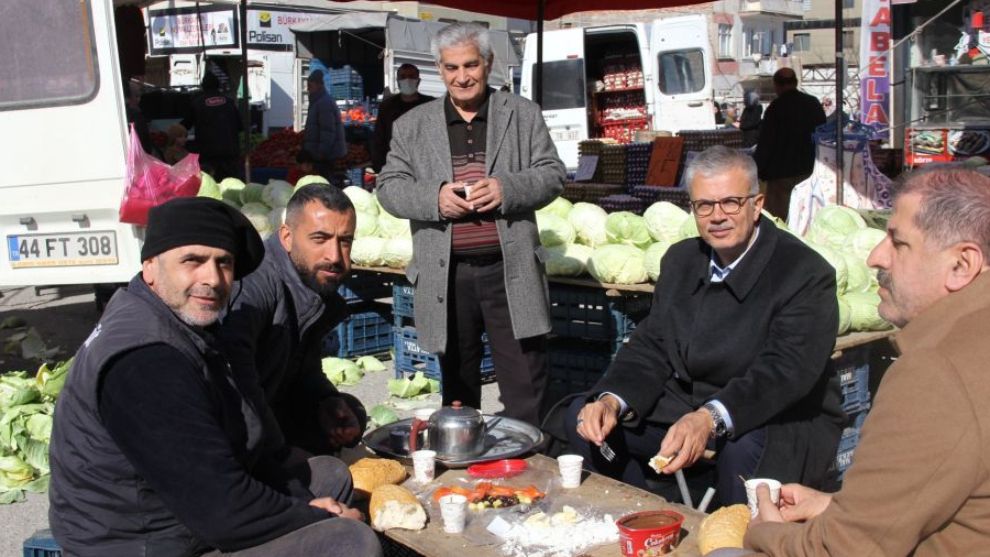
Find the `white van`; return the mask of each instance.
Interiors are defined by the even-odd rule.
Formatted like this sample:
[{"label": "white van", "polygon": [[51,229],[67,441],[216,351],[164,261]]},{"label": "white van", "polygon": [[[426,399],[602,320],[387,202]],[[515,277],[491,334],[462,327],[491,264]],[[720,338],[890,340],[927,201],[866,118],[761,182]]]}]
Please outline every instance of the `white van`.
[{"label": "white van", "polygon": [[[545,32],[543,43],[543,113],[560,157],[568,168],[577,168],[579,142],[588,138],[612,137],[627,143],[636,130],[663,130],[674,132],[684,129],[713,129],[715,125],[712,101],[712,70],[714,62],[708,31],[708,23],[705,15],[688,15],[656,20],[649,24],[639,23],[568,29]],[[537,57],[537,38],[531,33],[526,40],[523,63],[521,93],[526,98],[534,98],[534,68]]]},{"label": "white van", "polygon": [[0,18],[0,32],[10,47],[0,58],[0,128],[3,132],[0,180],[0,234],[6,248],[0,254],[0,286],[76,284],[126,282],[140,267],[138,229],[118,221],[118,211],[125,182],[127,127],[115,36],[113,4],[110,0],[67,2],[56,0],[12,0],[22,8],[11,11],[32,15],[26,18]]}]

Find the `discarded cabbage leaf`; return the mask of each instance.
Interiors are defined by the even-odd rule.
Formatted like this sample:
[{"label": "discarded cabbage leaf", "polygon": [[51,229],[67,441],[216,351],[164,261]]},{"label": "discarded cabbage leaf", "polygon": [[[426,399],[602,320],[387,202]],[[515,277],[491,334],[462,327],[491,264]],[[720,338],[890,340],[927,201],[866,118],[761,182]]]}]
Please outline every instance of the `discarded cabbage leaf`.
[{"label": "discarded cabbage leaf", "polygon": [[366,372],[373,371],[383,371],[387,369],[385,365],[380,362],[377,358],[371,355],[359,357],[355,362],[357,366]]},{"label": "discarded cabbage leaf", "polygon": [[373,427],[378,427],[395,422],[399,419],[394,410],[383,404],[380,404],[373,407],[369,412],[369,420]]}]

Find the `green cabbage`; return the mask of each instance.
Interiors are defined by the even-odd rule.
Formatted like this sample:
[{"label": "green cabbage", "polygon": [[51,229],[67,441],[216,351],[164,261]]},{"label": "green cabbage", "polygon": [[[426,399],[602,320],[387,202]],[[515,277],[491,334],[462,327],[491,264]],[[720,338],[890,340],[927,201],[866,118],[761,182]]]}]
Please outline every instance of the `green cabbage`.
[{"label": "green cabbage", "polygon": [[378,234],[385,238],[400,238],[402,237],[411,238],[411,234],[410,223],[408,219],[401,219],[383,210],[378,214]]},{"label": "green cabbage", "polygon": [[607,243],[607,238],[605,230],[605,224],[608,215],[606,211],[597,205],[585,202],[579,202],[574,204],[567,217],[568,221],[575,230],[577,242],[593,248]]},{"label": "green cabbage", "polygon": [[842,335],[848,333],[851,327],[851,312],[849,304],[842,295],[837,299],[838,305],[838,329],[837,334]]},{"label": "green cabbage", "polygon": [[351,259],[355,264],[368,267],[380,266],[384,265],[383,254],[385,247],[386,239],[372,236],[355,238],[352,244],[350,253]]},{"label": "green cabbage", "polygon": [[342,190],[344,194],[348,196],[354,206],[356,211],[368,213],[377,217],[379,210],[375,199],[371,193],[357,186],[348,186]]},{"label": "green cabbage", "polygon": [[807,237],[813,242],[831,247],[835,249],[842,249],[847,243],[847,239],[856,231],[867,227],[866,223],[862,216],[855,210],[844,206],[831,205],[821,208],[814,217],[807,233]]},{"label": "green cabbage", "polygon": [[364,371],[356,364],[350,360],[333,357],[328,357],[323,359],[321,363],[323,373],[334,386],[347,386],[356,385],[364,375]]},{"label": "green cabbage", "polygon": [[74,358],[58,364],[53,368],[49,368],[48,364],[42,364],[36,375],[36,381],[37,387],[43,396],[52,399],[56,398],[63,388]]},{"label": "green cabbage", "polygon": [[807,245],[813,249],[818,253],[835,269],[836,277],[837,294],[841,295],[846,292],[848,277],[848,269],[845,257],[841,253],[836,250],[826,246],[812,242],[807,242]]},{"label": "green cabbage", "polygon": [[269,213],[269,219],[272,233],[274,233],[284,224],[286,211],[286,207],[274,207]]},{"label": "green cabbage", "polygon": [[642,249],[646,249],[652,241],[651,237],[644,218],[627,211],[620,211],[609,214],[605,222],[606,236],[610,244],[626,244]]},{"label": "green cabbage", "polygon": [[649,246],[645,253],[644,260],[646,269],[650,280],[654,282],[658,280],[661,270],[661,259],[672,244],[666,241],[657,241]]},{"label": "green cabbage", "polygon": [[585,273],[587,269],[587,265],[593,252],[592,248],[578,244],[568,244],[555,246],[547,248],[549,256],[546,262],[546,271],[549,276],[579,276]]},{"label": "green cabbage", "polygon": [[636,247],[623,244],[609,244],[595,249],[588,266],[589,273],[597,280],[604,283],[625,284],[633,284],[646,282],[648,277],[645,267],[644,251]]},{"label": "green cabbage", "polygon": [[297,189],[310,184],[324,184],[329,185],[329,181],[325,178],[319,175],[309,175],[301,177],[297,181],[295,187]]},{"label": "green cabbage", "polygon": [[263,188],[261,196],[261,201],[270,207],[274,208],[281,207],[286,207],[294,191],[293,186],[289,183],[283,180],[272,179]]},{"label": "green cabbage", "polygon": [[373,214],[360,211],[356,211],[356,220],[355,237],[374,236],[378,230],[378,216]]},{"label": "green cabbage", "polygon": [[389,380],[387,386],[389,393],[393,396],[401,398],[410,398],[439,391],[439,382],[428,378],[421,372],[416,372],[412,378],[406,377]]},{"label": "green cabbage", "polygon": [[846,263],[847,275],[846,292],[855,293],[869,291],[873,279],[873,275],[870,269],[866,264],[864,260],[860,259],[857,255],[853,255],[848,253],[842,253]]},{"label": "green cabbage", "polygon": [[252,203],[245,203],[240,209],[258,232],[261,237],[265,240],[272,232],[271,209],[262,203]]},{"label": "green cabbage", "polygon": [[256,183],[248,183],[240,192],[240,201],[242,205],[250,203],[255,203],[267,205],[263,200],[263,192],[266,186]]},{"label": "green cabbage", "polygon": [[849,245],[848,247],[855,256],[865,262],[874,248],[882,242],[886,237],[886,232],[873,228],[864,228],[855,231],[848,239]]},{"label": "green cabbage", "polygon": [[387,369],[385,365],[380,362],[376,357],[368,355],[360,357],[355,361],[356,365],[364,371],[384,371]]},{"label": "green cabbage", "polygon": [[848,302],[850,309],[850,313],[851,329],[858,331],[879,331],[892,328],[892,325],[882,318],[878,312],[878,306],[881,301],[880,296],[873,292],[858,292],[844,294],[844,299]]},{"label": "green cabbage", "polygon": [[368,413],[369,421],[369,427],[377,428],[398,421],[399,419],[394,410],[382,404],[379,404],[371,408]]},{"label": "green cabbage", "polygon": [[654,241],[673,243],[681,239],[680,234],[681,227],[686,219],[693,219],[690,214],[673,204],[665,201],[661,201],[653,204],[647,208],[643,215],[648,230]]},{"label": "green cabbage", "polygon": [[678,240],[682,240],[699,237],[700,235],[697,225],[696,219],[692,216],[682,221],[679,231]]},{"label": "green cabbage", "polygon": [[571,202],[562,197],[557,197],[547,205],[536,211],[539,213],[551,214],[564,219],[568,219],[568,215],[572,208]]},{"label": "green cabbage", "polygon": [[391,268],[400,269],[407,267],[411,260],[413,255],[413,244],[411,238],[399,237],[386,240],[382,249],[381,258],[384,265]]},{"label": "green cabbage", "polygon": [[219,200],[222,199],[221,191],[215,180],[208,174],[202,171],[200,176],[201,184],[197,196],[203,197],[207,197]]},{"label": "green cabbage", "polygon": [[576,235],[575,230],[566,219],[555,215],[551,213],[541,213],[536,213],[536,219],[541,244],[545,246],[553,246],[569,244],[574,242]]},{"label": "green cabbage", "polygon": [[245,188],[245,183],[239,179],[233,177],[229,177],[222,180],[218,185],[221,192],[236,191],[239,196],[240,191]]}]

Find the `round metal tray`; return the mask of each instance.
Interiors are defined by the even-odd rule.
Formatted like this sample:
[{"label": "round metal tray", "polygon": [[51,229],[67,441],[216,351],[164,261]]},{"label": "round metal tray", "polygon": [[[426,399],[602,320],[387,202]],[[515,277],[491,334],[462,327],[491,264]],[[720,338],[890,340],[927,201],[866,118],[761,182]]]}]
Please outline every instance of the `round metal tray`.
[{"label": "round metal tray", "polygon": [[[462,468],[481,462],[515,457],[529,452],[542,445],[544,440],[543,433],[536,427],[518,420],[500,416],[484,415],[486,431],[484,452],[474,458],[451,459],[437,458],[447,468]],[[391,433],[393,430],[409,432],[413,418],[409,418],[380,427],[367,433],[363,439],[364,444],[377,454],[394,458],[409,460],[408,449],[393,446]]]}]

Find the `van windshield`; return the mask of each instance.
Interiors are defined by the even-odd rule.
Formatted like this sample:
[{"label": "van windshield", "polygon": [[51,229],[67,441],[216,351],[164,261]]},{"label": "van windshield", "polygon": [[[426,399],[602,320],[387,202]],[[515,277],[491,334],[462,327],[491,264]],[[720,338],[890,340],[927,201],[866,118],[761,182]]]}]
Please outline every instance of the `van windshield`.
[{"label": "van windshield", "polygon": [[7,16],[0,18],[0,28],[6,47],[0,59],[0,110],[21,108],[50,104],[63,104],[86,101],[95,91],[97,84],[96,52],[93,40],[92,14],[88,0],[69,2],[62,0],[4,0],[4,8],[0,13]]},{"label": "van windshield", "polygon": [[[583,59],[570,59],[566,60],[543,62],[543,110],[555,110],[581,108],[585,106],[585,72]],[[535,82],[535,72],[532,74]],[[535,92],[535,83],[533,89]]]},{"label": "van windshield", "polygon": [[672,95],[691,93],[702,90],[705,86],[704,57],[701,49],[684,50],[663,52],[658,55],[659,69],[659,88],[663,94]]}]

